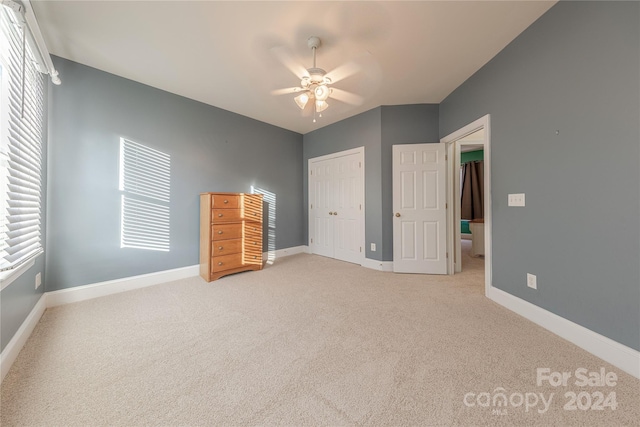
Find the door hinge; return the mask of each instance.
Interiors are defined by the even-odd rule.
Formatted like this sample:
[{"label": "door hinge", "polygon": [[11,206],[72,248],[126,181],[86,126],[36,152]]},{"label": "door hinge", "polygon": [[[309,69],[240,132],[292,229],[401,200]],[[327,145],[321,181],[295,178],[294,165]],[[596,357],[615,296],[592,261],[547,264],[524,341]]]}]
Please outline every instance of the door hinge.
[{"label": "door hinge", "polygon": [[445,160],[448,160],[448,156],[449,155],[445,154]]},{"label": "door hinge", "polygon": [[448,251],[446,254],[446,258],[449,258],[449,254]]},{"label": "door hinge", "polygon": [[312,205],[311,203],[310,208],[313,209],[313,204]]},{"label": "door hinge", "polygon": [[445,209],[448,209],[448,203],[445,203]]},{"label": "door hinge", "polygon": [[360,247],[360,252],[362,252],[362,247]]},{"label": "door hinge", "polygon": [[313,238],[311,238],[310,241],[310,243],[313,243]]},{"label": "door hinge", "polygon": [[359,163],[359,167],[360,169],[362,165],[360,161]]},{"label": "door hinge", "polygon": [[313,170],[311,170],[310,173],[310,175],[313,175]]},{"label": "door hinge", "polygon": [[359,208],[361,210],[362,210],[362,206],[360,203]]}]

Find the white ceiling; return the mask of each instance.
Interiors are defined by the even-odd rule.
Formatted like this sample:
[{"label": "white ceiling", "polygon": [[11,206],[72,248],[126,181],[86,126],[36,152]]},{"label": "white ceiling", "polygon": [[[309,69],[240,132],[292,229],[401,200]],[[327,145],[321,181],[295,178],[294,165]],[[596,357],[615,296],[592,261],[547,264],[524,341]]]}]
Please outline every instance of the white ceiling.
[{"label": "white ceiling", "polygon": [[[553,5],[555,1],[463,1],[365,2],[177,1],[31,1],[41,30],[52,54],[208,104],[303,134],[378,106],[440,102]],[[274,89],[296,86],[300,81],[276,57],[271,49],[277,47],[284,48],[306,68],[312,65],[312,55],[307,45],[308,36],[320,36],[323,44],[317,51],[317,65],[328,71],[353,59],[365,65],[362,72],[338,82],[333,86],[365,96],[363,105],[355,106],[329,99],[330,106],[315,124],[310,117],[303,117],[290,95],[273,96],[269,93]]]}]

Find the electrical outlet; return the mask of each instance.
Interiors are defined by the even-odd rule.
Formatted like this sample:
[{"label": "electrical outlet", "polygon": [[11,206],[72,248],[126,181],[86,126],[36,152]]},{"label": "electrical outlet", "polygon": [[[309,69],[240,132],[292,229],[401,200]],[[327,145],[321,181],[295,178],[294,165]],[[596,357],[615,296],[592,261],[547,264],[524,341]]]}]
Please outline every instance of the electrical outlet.
[{"label": "electrical outlet", "polygon": [[371,251],[374,252],[376,251],[376,245],[375,243],[371,243]]},{"label": "electrical outlet", "polygon": [[525,195],[524,193],[520,193],[518,194],[509,194],[508,197],[508,206],[525,206]]},{"label": "electrical outlet", "polygon": [[37,273],[35,277],[35,289],[38,289],[40,287],[41,283],[41,273]]},{"label": "electrical outlet", "polygon": [[537,279],[536,275],[531,274],[527,273],[527,286],[533,289],[537,289]]}]

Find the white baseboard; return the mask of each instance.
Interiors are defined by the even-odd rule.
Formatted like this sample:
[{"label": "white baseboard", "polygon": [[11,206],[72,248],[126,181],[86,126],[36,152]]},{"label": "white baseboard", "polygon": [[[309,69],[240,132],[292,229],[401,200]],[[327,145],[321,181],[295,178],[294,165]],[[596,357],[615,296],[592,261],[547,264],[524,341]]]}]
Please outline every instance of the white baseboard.
[{"label": "white baseboard", "polygon": [[15,334],[0,355],[0,383],[2,382],[21,350],[33,331],[35,327],[44,313],[47,307],[47,299],[46,294],[43,294]]},{"label": "white baseboard", "polygon": [[389,272],[393,271],[393,261],[385,261],[373,260],[366,257],[361,265],[364,267],[376,270],[385,272]]},{"label": "white baseboard", "polygon": [[279,258],[307,252],[309,247],[302,245],[299,246],[281,249],[269,251],[263,253],[263,260],[268,262]]},{"label": "white baseboard", "polygon": [[491,287],[487,296],[492,300],[550,331],[633,376],[640,379],[640,352],[610,339],[593,331],[526,301],[494,287]]},{"label": "white baseboard", "polygon": [[97,283],[70,288],[46,293],[47,301],[47,307],[51,307],[95,298],[163,283],[195,276],[199,276],[199,265],[194,265],[175,269],[157,272]]},{"label": "white baseboard", "polygon": [[472,234],[462,233],[461,234],[461,239],[464,240],[472,240]]}]

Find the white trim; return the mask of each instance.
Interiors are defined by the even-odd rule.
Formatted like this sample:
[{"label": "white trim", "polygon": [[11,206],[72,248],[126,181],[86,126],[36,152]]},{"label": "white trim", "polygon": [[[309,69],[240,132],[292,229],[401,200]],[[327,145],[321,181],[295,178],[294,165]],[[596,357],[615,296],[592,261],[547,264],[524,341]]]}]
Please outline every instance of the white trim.
[{"label": "white trim", "polygon": [[307,253],[309,247],[305,245],[290,247],[273,251],[265,252],[263,254],[263,260],[274,260],[283,257],[290,256],[302,253]]},{"label": "white trim", "polygon": [[29,314],[0,355],[0,383],[2,382],[21,350],[33,331],[35,327],[44,313],[47,307],[47,298],[46,294],[43,294]]},{"label": "white trim", "polygon": [[613,365],[633,376],[640,379],[640,352],[610,339],[593,331],[526,301],[497,288],[492,287],[488,296],[491,300],[537,324],[555,334],[571,342],[579,347]]},{"label": "white trim", "polygon": [[65,304],[77,302],[131,290],[142,288],[176,280],[197,276],[199,275],[199,265],[179,268],[124,278],[92,284],[54,291],[47,293],[47,306],[52,307]]},{"label": "white trim", "polygon": [[[492,286],[492,219],[491,202],[492,198],[491,189],[491,153],[490,148],[491,144],[490,119],[490,115],[488,114],[441,139],[440,142],[449,144],[448,154],[450,157],[449,166],[457,159],[459,164],[460,145],[455,143],[460,139],[481,129],[484,129],[484,182],[485,193],[484,197],[485,251],[485,295],[488,296]],[[449,209],[448,216],[447,241],[447,246],[452,253],[455,242],[454,237],[456,234],[455,229],[460,230],[459,221],[456,223],[454,209]],[[447,187],[448,203],[455,203],[454,190],[454,184],[450,178],[453,176],[452,167],[450,166],[448,173]],[[454,274],[455,267],[454,262],[454,257],[450,256],[448,270],[450,274]]]},{"label": "white trim", "polygon": [[312,162],[322,161],[336,158],[340,157],[349,156],[349,155],[362,153],[364,156],[364,152],[365,146],[355,148],[337,152],[308,159],[308,165]]},{"label": "white trim", "polygon": [[365,258],[361,266],[367,268],[385,272],[393,272],[393,261],[382,261]]}]

